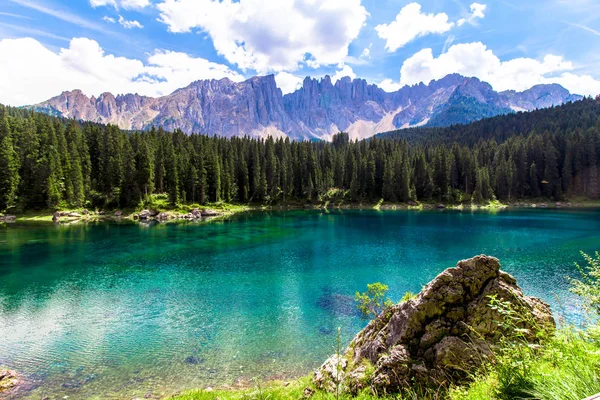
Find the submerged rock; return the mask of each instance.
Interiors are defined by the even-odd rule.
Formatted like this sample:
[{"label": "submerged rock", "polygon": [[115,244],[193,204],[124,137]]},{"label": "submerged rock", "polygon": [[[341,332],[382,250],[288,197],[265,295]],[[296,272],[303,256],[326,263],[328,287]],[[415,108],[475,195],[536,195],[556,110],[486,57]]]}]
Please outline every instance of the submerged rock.
[{"label": "submerged rock", "polygon": [[339,315],[354,316],[358,314],[354,297],[337,293],[333,293],[328,287],[323,294],[318,298],[316,303],[318,307],[334,315]]},{"label": "submerged rock", "polygon": [[[335,389],[337,382],[342,381],[350,391],[355,392],[368,385],[379,391],[387,393],[401,392],[402,388],[416,385],[438,388],[450,382],[459,382],[467,378],[470,372],[491,356],[493,348],[503,338],[510,338],[517,328],[526,333],[526,339],[534,343],[539,329],[554,329],[555,324],[549,306],[539,299],[525,296],[512,276],[500,270],[499,260],[484,255],[461,261],[453,268],[447,269],[430,282],[416,298],[396,305],[385,311],[357,334],[341,358],[334,356],[327,360],[314,376],[314,382],[318,388],[331,391]],[[521,318],[512,328],[504,323],[505,317],[499,310],[490,306],[490,300],[494,297],[502,301],[518,313]]]},{"label": "submerged rock", "polygon": [[191,355],[187,357],[184,359],[185,363],[193,365],[196,365],[204,363],[204,358],[195,355]]},{"label": "submerged rock", "polygon": [[333,329],[328,327],[323,326],[319,328],[319,333],[322,335],[331,335],[334,331]]}]

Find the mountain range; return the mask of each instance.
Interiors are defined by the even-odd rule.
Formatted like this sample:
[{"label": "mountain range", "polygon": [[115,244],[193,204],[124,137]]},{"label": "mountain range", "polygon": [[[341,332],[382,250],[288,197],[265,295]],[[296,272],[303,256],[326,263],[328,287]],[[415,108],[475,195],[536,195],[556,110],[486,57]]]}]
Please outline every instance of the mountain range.
[{"label": "mountain range", "polygon": [[277,137],[286,136],[292,139],[327,139],[340,131],[347,131],[353,139],[363,139],[381,132],[417,126],[444,126],[467,123],[487,117],[519,111],[526,111],[558,105],[582,99],[557,84],[539,85],[522,92],[511,91],[497,92],[489,84],[478,79],[453,74],[429,83],[406,86],[395,92],[388,92],[362,79],[341,78],[334,83],[329,76],[318,79],[306,77],[301,88],[285,96],[277,86],[274,75],[254,77],[242,82],[234,82],[228,79],[197,81],[166,96],[155,98],[134,94],[116,95],[104,93],[97,97],[88,97],[80,90],[67,91],[44,102],[28,107],[37,111],[68,118],[117,125],[122,129],[141,130],[160,125],[167,130],[180,129],[187,133],[193,132],[229,137],[246,135],[260,137],[273,136]]}]

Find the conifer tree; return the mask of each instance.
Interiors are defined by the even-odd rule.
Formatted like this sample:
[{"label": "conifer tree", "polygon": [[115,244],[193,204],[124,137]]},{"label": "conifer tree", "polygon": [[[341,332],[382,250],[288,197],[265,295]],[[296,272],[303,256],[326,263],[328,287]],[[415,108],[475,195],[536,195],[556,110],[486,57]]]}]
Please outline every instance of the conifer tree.
[{"label": "conifer tree", "polygon": [[5,107],[1,107],[0,110],[0,211],[4,210],[15,205],[19,183],[19,165],[18,154],[13,143]]}]

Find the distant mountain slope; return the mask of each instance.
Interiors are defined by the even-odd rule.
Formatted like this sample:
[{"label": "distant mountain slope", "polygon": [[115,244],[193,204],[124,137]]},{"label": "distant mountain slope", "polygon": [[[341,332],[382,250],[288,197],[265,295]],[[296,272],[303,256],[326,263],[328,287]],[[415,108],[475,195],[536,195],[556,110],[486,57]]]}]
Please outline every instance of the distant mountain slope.
[{"label": "distant mountain slope", "polygon": [[501,95],[506,97],[515,111],[529,111],[536,109],[546,108],[562,104],[566,102],[581,100],[583,96],[575,95],[571,95],[568,90],[557,84],[548,84],[546,85],[537,85],[526,91],[520,93],[513,91],[509,91],[501,92]]},{"label": "distant mountain slope", "polygon": [[490,85],[477,79],[454,74],[428,84],[406,86],[391,94],[361,79],[342,78],[334,83],[328,75],[319,80],[307,77],[300,89],[284,96],[277,86],[273,75],[252,78],[240,83],[226,79],[197,81],[167,96],[152,98],[135,94],[117,95],[105,92],[98,97],[88,97],[79,90],[69,91],[29,108],[56,116],[116,125],[124,129],[144,130],[152,126],[161,126],[168,130],[180,129],[187,133],[195,132],[228,137],[248,135],[257,137],[274,136],[287,136],[293,139],[328,139],[338,131],[348,131],[352,139],[360,139],[391,130],[419,126],[444,126],[467,123],[491,116],[509,113],[513,110],[529,110],[548,107],[580,99],[559,85],[539,85],[523,92],[495,92]]},{"label": "distant mountain slope", "polygon": [[598,129],[598,121],[600,117],[600,98],[593,99],[588,98],[549,108],[534,110],[530,112],[520,112],[497,116],[476,121],[466,125],[456,125],[445,127],[430,127],[401,129],[383,133],[376,135],[376,138],[407,141],[412,144],[444,144],[459,143],[463,145],[473,145],[482,140],[494,139],[499,143],[517,136],[525,136],[535,133],[541,134],[546,132],[560,134],[570,131],[586,132],[594,128]]}]

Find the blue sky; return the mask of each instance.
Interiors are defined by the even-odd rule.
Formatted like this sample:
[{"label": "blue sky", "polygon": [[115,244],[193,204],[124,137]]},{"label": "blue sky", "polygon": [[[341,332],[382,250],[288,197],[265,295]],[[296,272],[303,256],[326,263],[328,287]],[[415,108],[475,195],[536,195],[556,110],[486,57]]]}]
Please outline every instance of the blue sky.
[{"label": "blue sky", "polygon": [[336,79],[345,75],[363,78],[389,91],[396,90],[406,84],[426,83],[454,72],[488,81],[497,90],[524,90],[535,84],[557,82],[576,93],[591,95],[600,93],[600,0],[421,0],[416,2],[404,0],[40,0],[1,0],[0,5],[0,59],[10,61],[0,63],[0,102],[15,105],[40,102],[65,90],[81,89],[89,96],[108,91],[115,93],[135,92],[152,96],[164,95],[195,80],[228,78],[239,81],[255,75],[274,74],[283,92],[290,92],[299,86],[304,76],[318,77],[328,74]]}]

